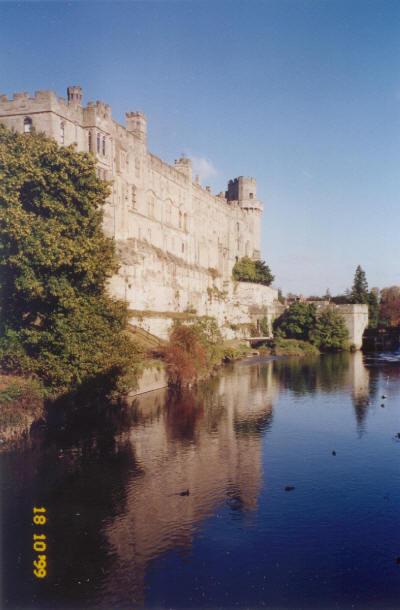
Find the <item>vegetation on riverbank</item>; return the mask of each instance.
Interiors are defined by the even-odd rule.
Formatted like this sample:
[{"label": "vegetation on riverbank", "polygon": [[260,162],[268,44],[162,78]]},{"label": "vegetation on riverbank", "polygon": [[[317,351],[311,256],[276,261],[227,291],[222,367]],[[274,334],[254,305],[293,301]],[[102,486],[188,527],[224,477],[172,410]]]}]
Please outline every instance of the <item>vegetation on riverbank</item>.
[{"label": "vegetation on riverbank", "polygon": [[281,316],[274,321],[274,333],[276,339],[290,339],[305,342],[317,348],[321,351],[339,351],[346,350],[350,347],[348,342],[349,334],[342,316],[334,310],[327,308],[318,313],[314,304],[295,302],[289,308],[285,310]]},{"label": "vegetation on riverbank", "polygon": [[12,375],[8,375],[0,374],[0,447],[7,446],[8,442],[18,440],[28,434],[31,424],[42,417],[44,413],[44,403],[46,391],[39,379],[30,377],[25,378]]},{"label": "vegetation on riverbank", "polygon": [[276,339],[269,341],[264,345],[258,348],[260,355],[265,356],[269,355],[276,356],[294,356],[298,357],[311,356],[315,356],[320,354],[319,349],[315,346],[308,342],[297,339],[286,339],[278,336]]},{"label": "vegetation on riverbank", "polygon": [[170,386],[181,387],[192,383],[208,375],[223,362],[227,362],[239,358],[249,350],[246,346],[236,345],[225,346],[222,336],[215,319],[207,316],[202,316],[189,323],[176,323],[172,328],[169,341],[154,352],[166,362]]}]

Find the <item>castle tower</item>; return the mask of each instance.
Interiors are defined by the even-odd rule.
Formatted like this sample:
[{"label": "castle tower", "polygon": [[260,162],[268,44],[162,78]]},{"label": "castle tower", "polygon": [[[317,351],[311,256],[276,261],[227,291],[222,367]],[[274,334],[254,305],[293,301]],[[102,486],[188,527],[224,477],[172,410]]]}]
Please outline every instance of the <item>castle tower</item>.
[{"label": "castle tower", "polygon": [[68,104],[71,105],[75,105],[82,106],[82,88],[79,86],[71,86],[67,88]]},{"label": "castle tower", "polygon": [[256,197],[256,179],[241,176],[229,181],[228,185],[228,189],[225,194],[229,204],[235,203],[246,212],[251,230],[251,236],[246,237],[247,250],[252,258],[256,259],[260,259],[260,241],[261,217],[263,209],[263,204]]},{"label": "castle tower", "polygon": [[127,131],[131,133],[135,136],[142,142],[147,145],[147,121],[146,117],[142,112],[138,111],[133,111],[131,112],[126,112],[126,127]]},{"label": "castle tower", "polygon": [[185,157],[183,157],[178,160],[174,160],[174,165],[175,169],[181,173],[182,173],[188,177],[189,181],[189,183],[192,183],[192,164],[190,159]]}]

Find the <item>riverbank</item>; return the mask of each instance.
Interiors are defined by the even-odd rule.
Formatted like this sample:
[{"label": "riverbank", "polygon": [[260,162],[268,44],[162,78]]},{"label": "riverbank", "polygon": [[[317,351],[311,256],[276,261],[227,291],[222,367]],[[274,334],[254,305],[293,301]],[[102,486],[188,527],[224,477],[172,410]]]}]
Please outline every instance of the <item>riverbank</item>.
[{"label": "riverbank", "polygon": [[[50,394],[38,379],[0,373],[0,450],[9,448],[28,438],[31,427],[42,419],[46,421],[53,404],[57,398],[56,394]],[[236,340],[221,343],[213,352],[213,360],[208,367],[202,361],[196,371],[196,360],[193,361],[194,376],[182,385],[191,385],[214,375],[226,364],[253,356],[279,358],[317,356],[321,354],[320,350],[308,342],[290,339],[277,338],[268,341],[255,349],[249,347]],[[158,358],[145,357],[140,364],[140,372],[136,371],[134,388],[118,397],[114,396],[114,401],[110,401],[110,405],[134,397],[174,385],[177,374],[177,367],[179,363],[164,358],[162,353]],[[92,393],[87,391],[88,396],[92,401]]]},{"label": "riverbank", "polygon": [[44,416],[46,392],[41,382],[37,379],[30,377],[24,377],[0,373],[0,448],[5,448],[12,444],[21,440],[28,436],[32,424]]}]

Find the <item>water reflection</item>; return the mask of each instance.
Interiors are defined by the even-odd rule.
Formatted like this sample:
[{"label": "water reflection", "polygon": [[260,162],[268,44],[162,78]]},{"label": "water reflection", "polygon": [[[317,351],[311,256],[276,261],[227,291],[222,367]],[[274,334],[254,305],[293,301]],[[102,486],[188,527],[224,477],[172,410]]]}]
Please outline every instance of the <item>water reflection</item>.
[{"label": "water reflection", "polygon": [[[313,539],[310,527],[318,527],[312,516],[321,511],[323,525],[329,517],[336,526],[346,514],[363,506],[358,497],[355,509],[342,500],[355,489],[354,476],[346,493],[334,485],[344,485],[346,470],[331,473],[334,482],[327,506],[318,504],[320,495],[304,500],[304,513],[290,508],[313,472],[312,491],[327,485],[325,469],[340,464],[341,456],[352,441],[348,423],[355,420],[360,440],[367,428],[369,412],[374,415],[382,388],[382,369],[372,356],[366,359],[360,353],[335,355],[314,359],[246,362],[228,367],[195,391],[174,394],[165,389],[134,399],[129,407],[94,419],[89,416],[85,426],[67,415],[23,453],[2,455],[2,495],[9,499],[3,511],[4,535],[3,544],[7,557],[3,595],[9,600],[8,607],[28,608],[133,608],[155,598],[148,574],[162,574],[172,553],[188,564],[194,547],[204,538],[215,552],[234,538],[238,547],[237,564],[245,559],[253,577],[264,563],[279,583],[290,576],[277,571],[272,554],[266,556],[264,548],[273,549],[278,557],[284,549],[288,558]],[[31,506],[41,504],[48,509],[49,579],[39,583],[31,578],[31,555],[26,551],[31,535]],[[391,361],[383,364],[389,398],[400,393],[399,363]],[[338,455],[334,458],[324,445],[318,426],[332,428]],[[246,573],[237,576],[244,585],[239,606],[247,602]],[[285,484],[291,483],[298,468],[295,492],[284,494]],[[225,597],[207,605],[232,605],[235,598]],[[296,607],[298,594],[293,588],[293,601],[288,595],[284,607]],[[257,523],[256,536],[250,545],[247,531]],[[319,561],[314,546],[305,562]],[[339,516],[326,517],[336,508],[332,498],[339,504]],[[256,555],[257,535],[266,539]],[[242,544],[252,549],[242,556]],[[221,535],[223,542],[213,543]],[[305,515],[312,515],[310,525]]]},{"label": "water reflection", "polygon": [[[225,504],[229,507],[233,518],[255,510],[262,481],[260,433],[270,425],[272,414],[272,400],[276,389],[271,372],[272,366],[232,369],[220,378],[216,378],[202,391],[167,396],[165,409],[159,418],[147,418],[147,397],[136,399],[132,407],[141,417],[142,425],[132,428],[126,437],[135,449],[135,454],[143,470],[143,476],[128,485],[125,511],[106,530],[108,542],[116,551],[117,559],[109,573],[102,599],[105,605],[115,602],[115,583],[117,578],[120,586],[139,602],[143,601],[144,580],[149,563],[172,548],[181,552],[190,547],[199,524]],[[132,570],[135,574],[135,591],[132,590]],[[183,495],[187,489],[190,495]]]}]

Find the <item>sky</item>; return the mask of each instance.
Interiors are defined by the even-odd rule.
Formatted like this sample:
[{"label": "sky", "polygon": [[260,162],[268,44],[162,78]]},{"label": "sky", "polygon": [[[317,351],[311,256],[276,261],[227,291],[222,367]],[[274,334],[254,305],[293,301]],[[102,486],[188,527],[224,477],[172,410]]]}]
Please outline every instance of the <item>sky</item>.
[{"label": "sky", "polygon": [[370,288],[400,285],[400,118],[400,2],[396,0],[234,0],[84,1],[0,1],[0,92],[11,96],[14,92],[50,89],[65,97],[67,85],[79,84],[83,89],[83,102],[101,100],[111,105],[113,118],[124,125],[126,111],[142,110],[148,118],[148,150],[171,164],[183,154],[191,158],[204,186],[210,185],[213,192],[225,191],[228,180],[241,175],[257,178],[257,196],[264,204],[261,234],[261,254],[275,275],[274,286],[288,292],[306,295],[339,294],[352,285],[356,265],[364,268]]}]

